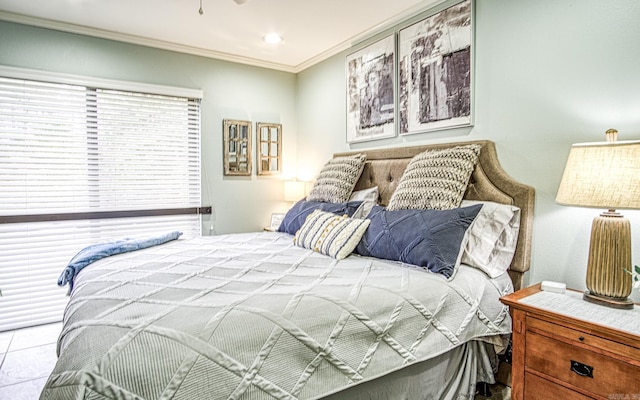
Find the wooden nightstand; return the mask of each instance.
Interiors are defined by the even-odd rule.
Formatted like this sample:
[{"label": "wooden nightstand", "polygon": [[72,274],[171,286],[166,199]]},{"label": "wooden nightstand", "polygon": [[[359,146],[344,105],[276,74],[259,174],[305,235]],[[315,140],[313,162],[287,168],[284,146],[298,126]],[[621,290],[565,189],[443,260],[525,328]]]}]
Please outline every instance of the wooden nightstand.
[{"label": "wooden nightstand", "polygon": [[629,400],[640,400],[640,307],[637,303],[633,310],[619,310],[582,301],[582,292],[568,290],[563,294],[542,291],[539,284],[502,297],[501,301],[509,306],[513,322],[512,400],[553,399],[572,400],[576,399]]}]

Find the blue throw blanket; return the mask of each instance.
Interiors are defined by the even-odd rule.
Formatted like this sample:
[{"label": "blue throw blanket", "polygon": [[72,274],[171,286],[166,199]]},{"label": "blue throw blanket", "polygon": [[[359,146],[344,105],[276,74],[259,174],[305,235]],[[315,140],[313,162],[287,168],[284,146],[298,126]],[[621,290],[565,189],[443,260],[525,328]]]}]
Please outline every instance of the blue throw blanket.
[{"label": "blue throw blanket", "polygon": [[91,245],[83,249],[74,256],[64,270],[58,279],[58,285],[63,286],[69,283],[69,294],[72,291],[75,277],[80,271],[84,267],[98,260],[112,255],[129,252],[154,246],[173,240],[178,239],[183,233],[178,231],[174,231],[169,233],[152,237],[144,238],[127,238],[116,241]]}]

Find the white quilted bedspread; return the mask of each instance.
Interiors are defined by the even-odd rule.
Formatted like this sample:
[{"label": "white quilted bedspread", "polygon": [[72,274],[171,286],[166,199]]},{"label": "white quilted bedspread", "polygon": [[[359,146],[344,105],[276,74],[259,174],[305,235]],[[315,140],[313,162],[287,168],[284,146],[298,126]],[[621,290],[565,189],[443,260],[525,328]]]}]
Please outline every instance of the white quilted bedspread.
[{"label": "white quilted bedspread", "polygon": [[339,261],[292,245],[292,237],[282,233],[262,232],[181,240],[135,252],[109,257],[87,267],[79,274],[65,314],[63,331],[59,341],[59,358],[40,399],[315,399],[345,387],[381,376],[404,366],[438,355],[471,339],[510,333],[511,322],[507,309],[497,299],[512,289],[507,276],[491,280],[478,270],[463,266],[452,281],[417,268],[353,255]]}]

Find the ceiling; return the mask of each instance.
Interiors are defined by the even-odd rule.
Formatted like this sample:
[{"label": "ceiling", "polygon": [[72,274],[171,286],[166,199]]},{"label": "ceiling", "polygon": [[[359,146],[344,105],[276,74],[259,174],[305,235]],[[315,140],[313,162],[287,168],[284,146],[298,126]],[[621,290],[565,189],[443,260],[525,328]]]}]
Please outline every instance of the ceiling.
[{"label": "ceiling", "polygon": [[[444,0],[248,0],[243,4],[237,4],[235,0],[202,0],[203,15],[198,14],[201,0],[0,0],[0,20],[15,22],[204,56],[292,72],[298,72],[349,47],[353,44],[392,26],[413,15],[431,7]],[[261,38],[269,32],[279,33],[285,40],[276,46],[265,43]]]}]

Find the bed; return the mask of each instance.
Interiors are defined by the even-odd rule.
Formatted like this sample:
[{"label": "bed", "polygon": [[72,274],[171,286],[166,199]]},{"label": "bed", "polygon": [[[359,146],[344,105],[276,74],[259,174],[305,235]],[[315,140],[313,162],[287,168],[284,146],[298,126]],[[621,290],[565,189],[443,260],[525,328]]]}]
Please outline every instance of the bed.
[{"label": "bed", "polygon": [[[529,269],[534,189],[510,178],[500,167],[494,144],[488,140],[352,152],[335,154],[333,160],[362,155],[363,161],[353,193],[377,187],[377,204],[388,206],[414,155],[472,145],[480,151],[463,195],[466,202],[485,201],[518,207],[519,215],[518,240],[506,272],[493,277],[479,269],[459,263],[449,278],[404,261],[383,259],[366,254],[360,249],[373,226],[373,218],[353,254],[337,258],[300,245],[301,237],[287,232],[256,232],[174,240],[157,246],[107,257],[85,267],[75,278],[58,343],[58,361],[41,394],[42,399],[473,399],[476,382],[493,382],[495,352],[504,348],[512,327],[508,311],[497,299],[522,286],[523,274]],[[474,205],[465,208],[477,213],[486,206]],[[373,209],[381,215],[387,210],[378,205]],[[308,216],[299,232],[307,228]],[[343,217],[351,223],[357,219]]]}]

